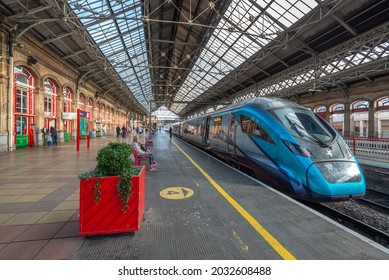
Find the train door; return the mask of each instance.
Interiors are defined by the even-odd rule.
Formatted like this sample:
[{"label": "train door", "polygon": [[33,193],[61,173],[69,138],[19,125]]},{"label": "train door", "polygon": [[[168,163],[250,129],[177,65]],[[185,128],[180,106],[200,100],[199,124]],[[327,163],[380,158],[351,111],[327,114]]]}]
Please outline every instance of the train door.
[{"label": "train door", "polygon": [[209,116],[205,118],[203,129],[204,130],[203,137],[203,143],[205,147],[209,147],[209,134],[210,118]]},{"label": "train door", "polygon": [[236,117],[232,115],[231,114],[231,119],[229,123],[228,129],[227,140],[227,148],[229,153],[233,154],[233,157],[236,157],[236,144],[235,146],[236,138],[236,130],[237,124]]}]

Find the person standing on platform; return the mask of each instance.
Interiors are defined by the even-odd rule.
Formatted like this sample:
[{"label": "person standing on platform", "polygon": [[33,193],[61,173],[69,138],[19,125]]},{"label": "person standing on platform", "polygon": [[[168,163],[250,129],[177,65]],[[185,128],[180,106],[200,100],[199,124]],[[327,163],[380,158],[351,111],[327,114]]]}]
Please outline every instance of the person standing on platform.
[{"label": "person standing on platform", "polygon": [[102,129],[103,134],[103,138],[105,138],[107,134],[107,129],[105,125],[104,125]]},{"label": "person standing on platform", "polygon": [[122,129],[122,137],[125,138],[126,136],[126,128],[123,124]]},{"label": "person standing on platform", "polygon": [[117,138],[119,138],[121,130],[119,126],[116,127]]},{"label": "person standing on platform", "polygon": [[169,132],[169,137],[172,138],[172,128],[170,125]]},{"label": "person standing on platform", "polygon": [[50,131],[52,139],[53,146],[56,145],[57,145],[58,137],[58,135],[56,130],[52,125],[50,128]]}]

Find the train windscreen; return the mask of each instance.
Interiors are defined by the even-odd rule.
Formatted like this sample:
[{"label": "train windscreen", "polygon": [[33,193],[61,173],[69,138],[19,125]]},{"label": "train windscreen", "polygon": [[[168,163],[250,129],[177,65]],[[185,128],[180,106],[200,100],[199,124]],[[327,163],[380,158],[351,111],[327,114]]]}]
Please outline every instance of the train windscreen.
[{"label": "train windscreen", "polygon": [[305,109],[295,108],[278,108],[280,109],[271,110],[274,114],[291,134],[300,138],[304,138],[306,140],[315,142],[324,147],[330,146],[335,139],[336,135],[335,131],[329,127],[324,126],[311,111]]}]

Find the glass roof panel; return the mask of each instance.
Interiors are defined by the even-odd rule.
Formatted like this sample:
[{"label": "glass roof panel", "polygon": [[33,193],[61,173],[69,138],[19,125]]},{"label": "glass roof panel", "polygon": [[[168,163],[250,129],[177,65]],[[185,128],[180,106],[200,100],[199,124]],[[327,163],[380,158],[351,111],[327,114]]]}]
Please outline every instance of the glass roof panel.
[{"label": "glass roof panel", "polygon": [[126,84],[140,104],[147,110],[148,106],[148,101],[152,99],[151,80],[148,65],[147,50],[142,21],[136,20],[142,17],[141,0],[123,1],[109,1],[94,0],[90,1],[68,1],[69,5],[73,10],[85,27],[102,52],[109,60],[121,78],[125,81],[133,81]]},{"label": "glass roof panel", "polygon": [[[315,0],[243,0],[233,0],[225,13],[222,17],[218,25],[195,64],[192,72],[188,76],[176,95],[175,100],[180,101],[185,100],[192,101],[218,82],[239,66],[285,30],[318,5]],[[183,104],[173,104],[171,108],[174,112],[179,112],[186,106]],[[198,74],[196,70],[205,69],[207,73]]]}]

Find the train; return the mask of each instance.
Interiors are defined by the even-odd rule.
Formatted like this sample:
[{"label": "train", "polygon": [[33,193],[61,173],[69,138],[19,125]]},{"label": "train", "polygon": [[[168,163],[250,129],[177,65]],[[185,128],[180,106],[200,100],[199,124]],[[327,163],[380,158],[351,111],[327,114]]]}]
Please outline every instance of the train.
[{"label": "train", "polygon": [[244,100],[208,114],[198,116],[172,124],[173,135],[193,144],[213,154],[238,167],[243,168],[260,180],[274,188],[292,197],[313,202],[323,202],[344,201],[350,199],[358,199],[364,196],[366,189],[366,182],[359,164],[348,146],[338,131],[325,120],[307,108],[289,100],[277,97],[258,97]]}]

